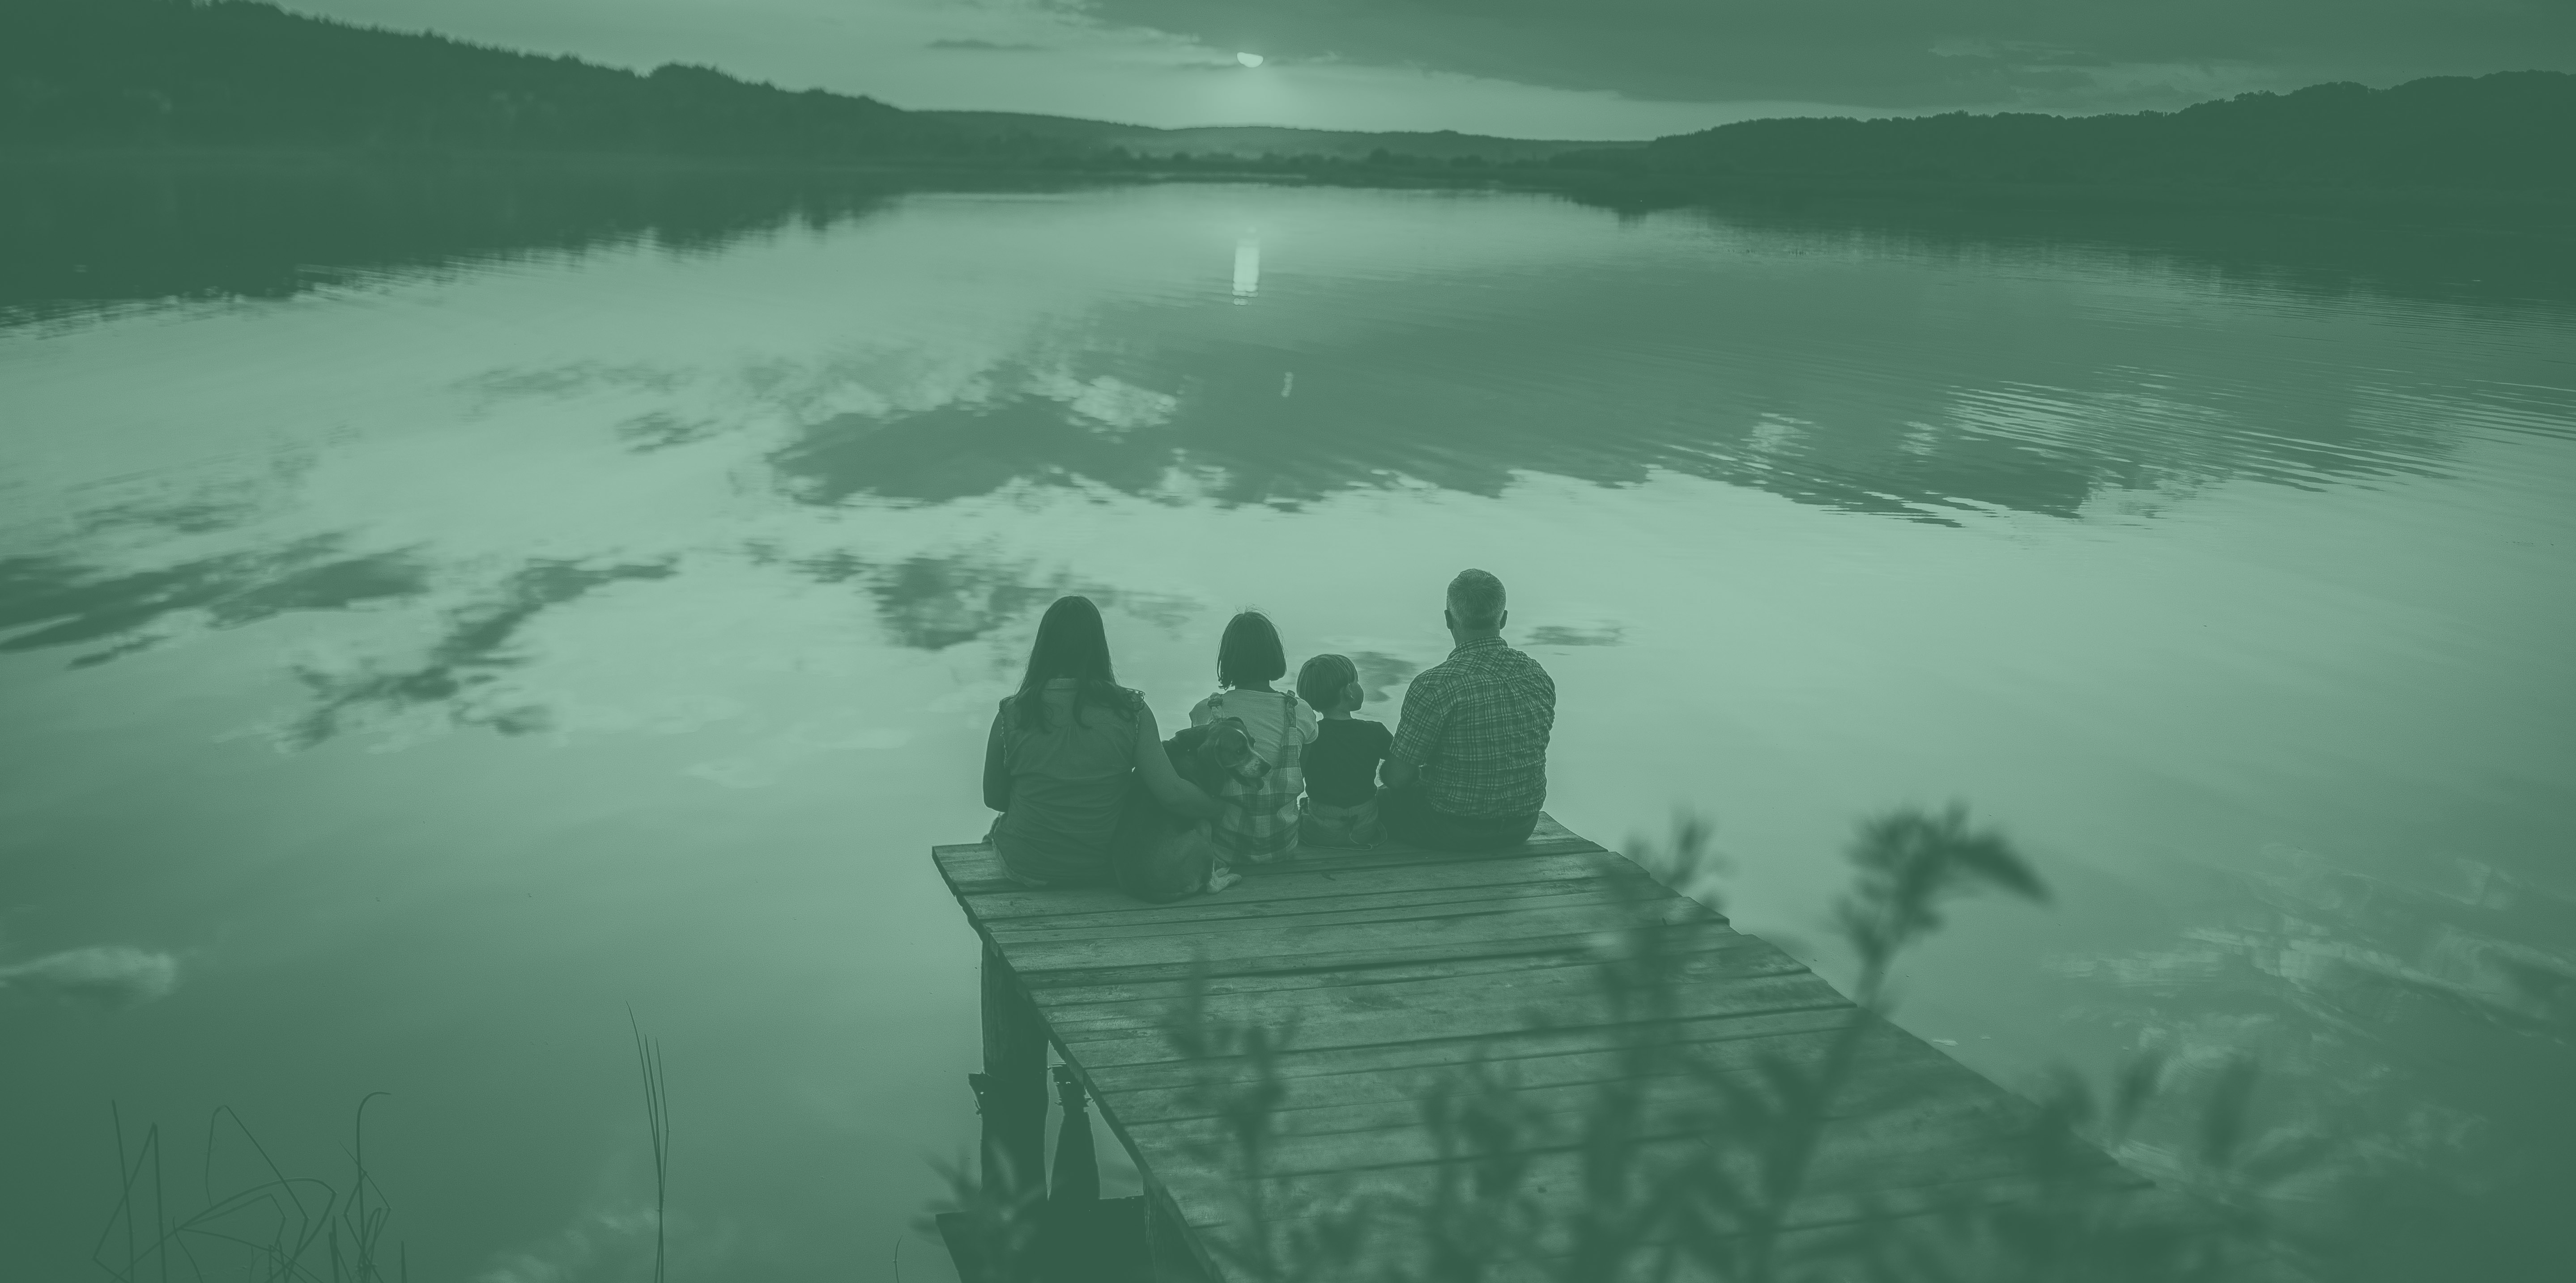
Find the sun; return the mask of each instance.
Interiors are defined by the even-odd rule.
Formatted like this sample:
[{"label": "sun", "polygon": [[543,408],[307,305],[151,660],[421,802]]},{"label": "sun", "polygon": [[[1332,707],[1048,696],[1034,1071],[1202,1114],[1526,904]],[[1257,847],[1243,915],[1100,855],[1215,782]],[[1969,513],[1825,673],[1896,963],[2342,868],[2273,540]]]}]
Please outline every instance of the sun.
[{"label": "sun", "polygon": [[1261,54],[1247,52],[1238,52],[1235,56],[1236,61],[1244,67],[1252,68],[1261,66],[1265,60]]}]

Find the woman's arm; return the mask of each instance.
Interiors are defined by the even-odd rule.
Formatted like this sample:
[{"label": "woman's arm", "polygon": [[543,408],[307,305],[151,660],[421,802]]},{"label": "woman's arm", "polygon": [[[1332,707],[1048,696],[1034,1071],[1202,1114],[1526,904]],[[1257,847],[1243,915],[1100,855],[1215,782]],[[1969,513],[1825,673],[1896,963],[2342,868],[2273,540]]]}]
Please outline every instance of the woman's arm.
[{"label": "woman's arm", "polygon": [[1007,760],[1006,741],[1006,727],[1009,716],[1008,701],[998,712],[989,735],[983,775],[983,797],[988,808],[997,811],[1007,811],[1010,803],[1011,781]]},{"label": "woman's arm", "polygon": [[1150,792],[1166,809],[1196,818],[1213,818],[1222,812],[1222,803],[1174,771],[1164,748],[1151,709],[1139,706],[1136,770]]}]

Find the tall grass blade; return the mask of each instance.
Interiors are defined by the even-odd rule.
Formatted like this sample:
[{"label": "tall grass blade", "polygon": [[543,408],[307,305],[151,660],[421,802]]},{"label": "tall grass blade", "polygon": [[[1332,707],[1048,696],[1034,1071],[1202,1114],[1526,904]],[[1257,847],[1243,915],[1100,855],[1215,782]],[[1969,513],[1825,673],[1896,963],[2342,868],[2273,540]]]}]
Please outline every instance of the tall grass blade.
[{"label": "tall grass blade", "polygon": [[654,1283],[665,1283],[667,1262],[666,1224],[669,1130],[664,1063],[660,1040],[644,1035],[631,1005],[629,1013],[643,1084],[656,1190]]}]

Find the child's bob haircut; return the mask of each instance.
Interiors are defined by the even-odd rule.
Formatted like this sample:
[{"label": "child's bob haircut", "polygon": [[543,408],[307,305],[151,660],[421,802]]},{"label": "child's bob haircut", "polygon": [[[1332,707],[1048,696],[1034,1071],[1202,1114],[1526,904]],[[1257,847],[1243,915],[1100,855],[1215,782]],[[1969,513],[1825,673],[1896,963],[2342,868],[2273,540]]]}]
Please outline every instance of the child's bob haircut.
[{"label": "child's bob haircut", "polygon": [[1312,708],[1320,712],[1336,707],[1345,695],[1348,687],[1358,681],[1356,666],[1348,657],[1337,654],[1319,654],[1306,661],[1301,667],[1297,681],[1297,694]]},{"label": "child's bob haircut", "polygon": [[1243,611],[1232,618],[1222,634],[1219,657],[1219,686],[1230,688],[1278,680],[1286,674],[1284,651],[1277,631],[1267,617],[1257,611]]}]

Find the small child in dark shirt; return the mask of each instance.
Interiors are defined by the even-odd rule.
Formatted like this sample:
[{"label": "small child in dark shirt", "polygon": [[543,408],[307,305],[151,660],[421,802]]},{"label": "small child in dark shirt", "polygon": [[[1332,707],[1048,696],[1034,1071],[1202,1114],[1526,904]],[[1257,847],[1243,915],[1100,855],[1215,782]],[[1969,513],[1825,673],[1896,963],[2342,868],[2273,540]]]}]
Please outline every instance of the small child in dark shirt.
[{"label": "small child in dark shirt", "polygon": [[1321,716],[1316,738],[1304,748],[1303,761],[1306,791],[1301,804],[1300,843],[1307,846],[1366,849],[1384,840],[1376,801],[1378,768],[1392,742],[1390,733],[1382,723],[1351,716],[1364,700],[1355,665],[1346,655],[1326,654],[1313,657],[1300,668],[1297,684],[1298,695]]}]

